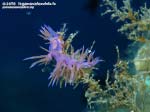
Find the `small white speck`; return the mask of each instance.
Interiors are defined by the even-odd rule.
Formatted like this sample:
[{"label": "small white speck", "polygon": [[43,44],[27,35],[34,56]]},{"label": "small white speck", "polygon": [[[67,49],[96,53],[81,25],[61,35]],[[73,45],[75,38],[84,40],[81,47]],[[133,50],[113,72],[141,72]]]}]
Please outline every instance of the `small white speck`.
[{"label": "small white speck", "polygon": [[31,15],[31,12],[29,11],[25,13],[27,14],[25,15]]},{"label": "small white speck", "polygon": [[93,51],[89,50],[88,49],[88,53],[91,53]]}]

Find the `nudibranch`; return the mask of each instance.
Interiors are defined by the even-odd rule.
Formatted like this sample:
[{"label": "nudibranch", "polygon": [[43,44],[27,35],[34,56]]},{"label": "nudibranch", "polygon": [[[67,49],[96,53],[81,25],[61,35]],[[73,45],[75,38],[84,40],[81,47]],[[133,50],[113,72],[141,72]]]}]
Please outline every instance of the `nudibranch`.
[{"label": "nudibranch", "polygon": [[[41,32],[40,36],[45,40],[48,40],[49,45],[49,49],[48,50],[44,48],[42,48],[48,52],[48,54],[47,55],[33,56],[25,59],[25,60],[32,59],[39,59],[39,60],[31,64],[30,68],[31,68],[38,64],[43,64],[47,65],[49,63],[54,59],[56,62],[56,64],[53,71],[50,74],[49,78],[48,78],[50,81],[49,86],[52,85],[53,85],[59,81],[62,83],[63,82],[65,82],[65,86],[68,83],[72,84],[76,83],[74,82],[81,78],[86,74],[87,70],[91,70],[95,69],[95,65],[99,63],[101,60],[98,58],[93,58],[94,52],[89,52],[89,49],[84,49],[84,47],[75,51],[74,50],[72,46],[70,44],[70,52],[65,52],[66,47],[64,46],[69,43],[68,42],[69,38],[71,38],[70,41],[73,37],[71,36],[75,36],[75,34],[71,34],[68,39],[65,40],[63,36],[64,36],[65,30],[61,32],[56,32],[50,27],[46,25],[45,25],[41,28],[40,32]],[[91,48],[90,51],[92,50]]]}]

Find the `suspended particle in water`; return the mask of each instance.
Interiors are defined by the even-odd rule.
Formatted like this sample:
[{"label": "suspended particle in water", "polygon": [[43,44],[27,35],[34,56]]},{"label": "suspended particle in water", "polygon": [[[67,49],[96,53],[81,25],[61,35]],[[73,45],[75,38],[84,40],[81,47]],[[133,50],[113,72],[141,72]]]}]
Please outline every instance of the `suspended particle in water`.
[{"label": "suspended particle in water", "polygon": [[30,16],[32,14],[31,11],[27,11],[26,14],[26,15]]}]

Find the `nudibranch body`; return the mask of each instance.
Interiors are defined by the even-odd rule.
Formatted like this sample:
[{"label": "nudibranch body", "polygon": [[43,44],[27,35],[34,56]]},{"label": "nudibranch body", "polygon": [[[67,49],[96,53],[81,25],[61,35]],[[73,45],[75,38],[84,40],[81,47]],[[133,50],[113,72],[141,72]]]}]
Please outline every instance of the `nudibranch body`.
[{"label": "nudibranch body", "polygon": [[[101,61],[99,58],[93,58],[94,52],[89,52],[89,49],[84,49],[84,47],[81,49],[74,51],[73,47],[70,45],[69,44],[70,50],[71,51],[65,52],[66,51],[64,50],[69,49],[64,46],[68,44],[68,41],[66,41],[70,39],[64,40],[64,39],[63,35],[60,35],[66,33],[64,32],[55,32],[51,27],[44,25],[40,31],[42,35],[40,35],[42,38],[49,41],[49,50],[47,50],[44,48],[42,48],[48,52],[48,54],[47,55],[43,55],[30,57],[25,59],[25,60],[32,59],[38,59],[39,57],[39,60],[31,64],[31,68],[38,64],[44,64],[46,65],[54,59],[56,62],[55,68],[54,68],[53,72],[50,73],[50,77],[49,78],[50,82],[49,85],[53,85],[59,81],[64,81],[66,85],[68,83],[72,84],[79,79],[83,77],[83,75],[85,75],[87,71],[87,69],[91,70],[95,69],[95,65]],[[73,34],[69,37],[72,39]],[[90,51],[92,50],[91,48]],[[75,37],[75,34],[74,35]]]},{"label": "nudibranch body", "polygon": [[75,81],[82,77],[83,77],[84,73],[85,75],[86,73],[85,69],[95,69],[95,67],[94,66],[100,61],[99,58],[97,58],[93,59],[93,53],[90,54],[86,53],[87,50],[82,49],[82,51],[76,50],[78,51],[74,52],[75,53],[71,55],[61,54],[56,54],[54,58],[55,58],[56,62],[56,65],[54,70],[51,74],[49,78],[50,79],[51,79],[50,85],[52,82],[52,85],[57,81],[62,78],[64,78],[67,83],[73,84],[74,82]]}]

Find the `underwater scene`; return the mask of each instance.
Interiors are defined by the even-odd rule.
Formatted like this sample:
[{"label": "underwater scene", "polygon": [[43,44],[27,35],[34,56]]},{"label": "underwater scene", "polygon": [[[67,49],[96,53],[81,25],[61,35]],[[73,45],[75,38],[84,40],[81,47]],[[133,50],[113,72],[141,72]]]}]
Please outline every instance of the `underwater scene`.
[{"label": "underwater scene", "polygon": [[150,30],[150,0],[73,0],[45,0],[37,1],[33,0],[29,1],[2,1],[0,14],[1,24],[1,62],[0,80],[1,86],[0,99],[0,112],[150,112]]}]

